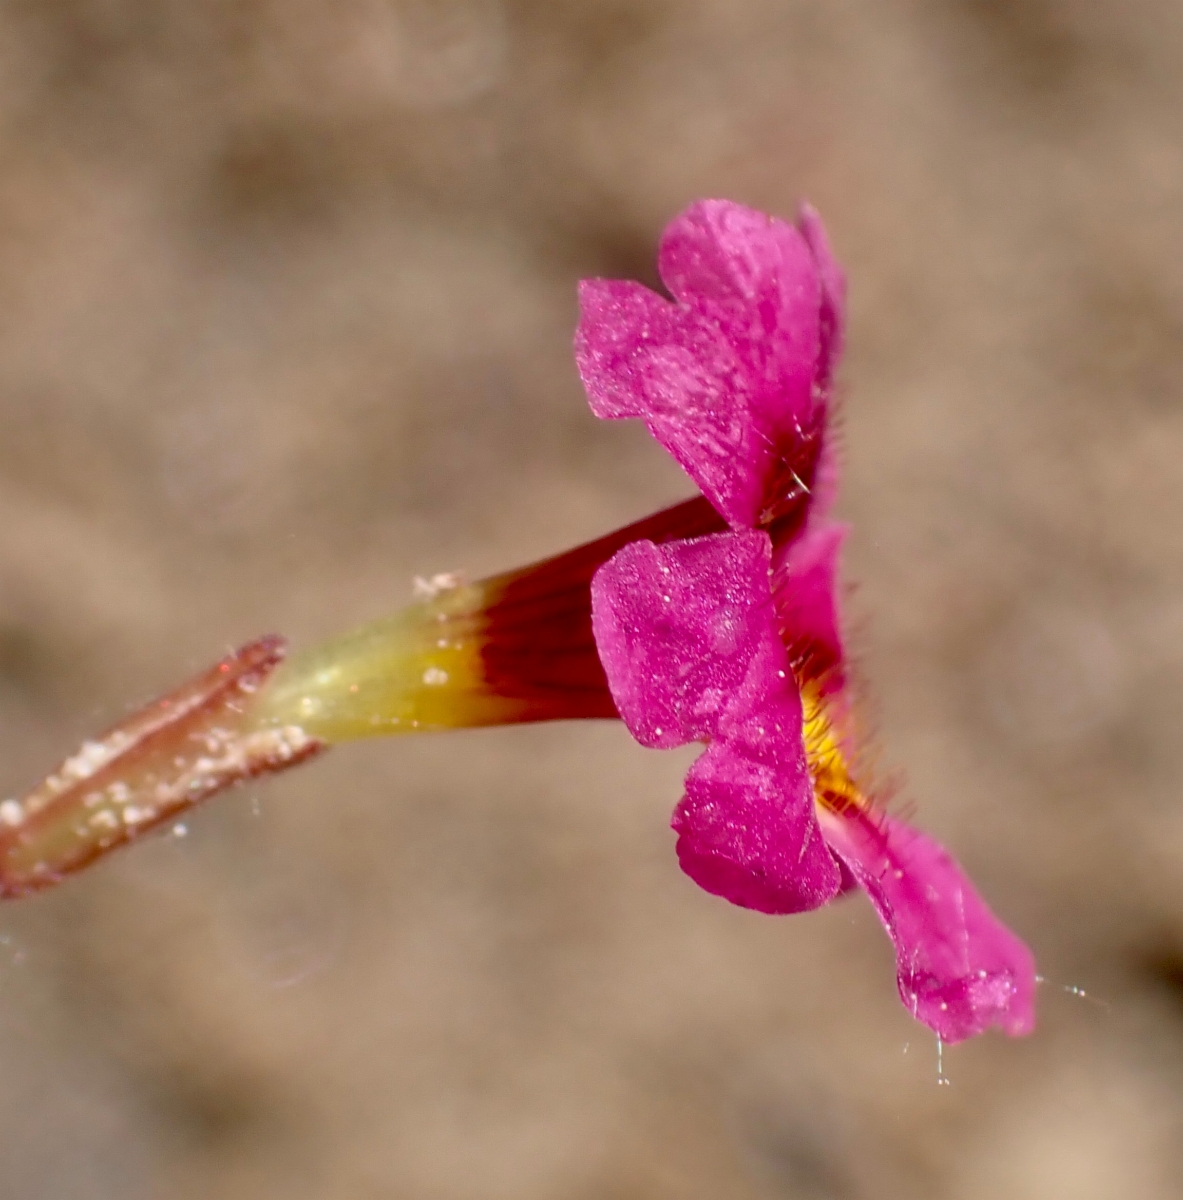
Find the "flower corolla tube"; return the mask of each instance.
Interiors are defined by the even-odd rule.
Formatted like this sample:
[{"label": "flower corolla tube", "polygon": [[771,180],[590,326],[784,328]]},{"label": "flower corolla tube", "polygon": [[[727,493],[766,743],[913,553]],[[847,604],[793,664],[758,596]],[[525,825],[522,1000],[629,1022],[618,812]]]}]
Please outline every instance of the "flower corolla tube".
[{"label": "flower corolla tube", "polygon": [[696,202],[665,229],[657,264],[669,298],[630,281],[583,282],[575,358],[593,410],[601,418],[639,418],[696,484],[701,495],[552,559],[471,584],[450,575],[419,582],[417,604],[287,660],[285,640],[273,635],[252,643],[84,746],[23,798],[0,802],[0,896],[18,896],[44,888],[230,785],[299,764],[337,742],[383,734],[546,720],[620,717],[638,742],[653,749],[703,742],[673,816],[680,865],[704,889],[746,908],[777,914],[811,910],[858,886],[866,893],[895,947],[899,993],[909,1011],[950,1043],[995,1027],[1015,1036],[1033,1028],[1035,976],[1029,949],[995,918],[956,863],[939,845],[888,813],[855,779],[856,740],[837,596],[838,561],[845,529],[828,515],[838,477],[829,432],[832,382],[844,334],[844,281],[816,213],[804,206],[795,225],[722,200]]}]

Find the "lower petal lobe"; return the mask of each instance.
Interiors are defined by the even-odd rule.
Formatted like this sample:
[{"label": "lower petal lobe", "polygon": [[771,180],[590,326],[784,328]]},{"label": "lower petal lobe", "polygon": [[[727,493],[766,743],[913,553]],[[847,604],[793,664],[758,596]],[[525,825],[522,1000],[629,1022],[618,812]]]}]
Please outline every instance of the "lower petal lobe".
[{"label": "lower petal lobe", "polygon": [[840,869],[822,838],[814,806],[813,787],[802,750],[800,702],[794,691],[776,698],[732,728],[694,763],[686,778],[686,794],[675,811],[672,824],[678,835],[677,852],[682,869],[706,890],[743,907],[769,913],[794,913],[822,906],[840,891]]},{"label": "lower petal lobe", "polygon": [[842,814],[822,812],[824,837],[867,893],[896,948],[898,988],[905,1007],[947,1042],[957,1042],[996,1026],[1013,1036],[1029,1033],[1034,1025],[1035,964],[1029,948],[993,915],[953,858],[937,843],[905,825],[880,814],[851,809]]}]

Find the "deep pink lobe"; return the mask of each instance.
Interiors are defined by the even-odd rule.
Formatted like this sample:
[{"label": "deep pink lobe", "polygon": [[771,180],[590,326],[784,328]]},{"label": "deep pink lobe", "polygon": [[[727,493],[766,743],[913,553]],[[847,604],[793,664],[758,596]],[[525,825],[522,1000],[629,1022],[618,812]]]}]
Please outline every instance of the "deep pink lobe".
[{"label": "deep pink lobe", "polygon": [[1035,960],[1025,944],[995,918],[952,857],[933,840],[884,815],[853,812],[844,816],[824,813],[824,834],[831,849],[840,857],[869,896],[896,949],[898,989],[906,1009],[952,1044],[996,1026],[1012,1036],[1029,1033],[1034,1027]]},{"label": "deep pink lobe", "polygon": [[844,654],[837,600],[838,559],[848,527],[834,522],[820,522],[775,554],[778,561],[773,569],[773,592],[779,634],[789,653],[798,677],[803,680],[824,679],[824,694],[840,690],[844,682]]},{"label": "deep pink lobe", "polygon": [[[659,254],[659,272],[676,300],[673,304],[635,283],[589,280],[580,284],[581,318],[575,341],[576,360],[594,413],[602,418],[639,417],[735,529],[754,527],[785,464],[800,449],[802,428],[812,427],[840,336],[840,297],[823,282],[808,238],[790,224],[726,201],[701,201],[667,226]],[[833,276],[833,259],[825,269]]]},{"label": "deep pink lobe", "polygon": [[674,816],[680,863],[701,886],[738,904],[768,912],[793,912],[821,905],[839,890],[839,868],[820,836],[801,736],[801,706],[786,653],[777,636],[769,584],[770,542],[766,534],[745,531],[658,545],[643,540],[625,547],[598,571],[592,582],[592,628],[614,699],[633,736],[645,746],[670,747],[701,738],[712,743],[688,774],[685,796]]}]

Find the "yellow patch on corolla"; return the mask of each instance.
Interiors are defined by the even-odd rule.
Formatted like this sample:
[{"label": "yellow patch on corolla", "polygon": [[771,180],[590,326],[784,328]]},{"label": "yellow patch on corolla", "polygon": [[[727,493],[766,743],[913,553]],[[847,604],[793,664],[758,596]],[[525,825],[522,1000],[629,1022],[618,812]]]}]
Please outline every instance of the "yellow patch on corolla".
[{"label": "yellow patch on corolla", "polygon": [[815,802],[839,816],[853,807],[864,811],[870,804],[851,775],[838,733],[830,716],[826,699],[817,683],[811,681],[802,685],[801,692],[803,711],[803,737],[808,767],[813,782]]}]

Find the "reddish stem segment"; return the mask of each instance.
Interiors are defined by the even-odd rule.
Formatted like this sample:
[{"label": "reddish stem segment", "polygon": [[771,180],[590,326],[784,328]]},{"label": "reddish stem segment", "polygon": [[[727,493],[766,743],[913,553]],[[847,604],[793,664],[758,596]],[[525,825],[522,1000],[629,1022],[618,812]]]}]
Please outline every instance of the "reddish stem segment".
[{"label": "reddish stem segment", "polygon": [[148,705],[83,747],[22,800],[0,803],[0,897],[19,896],[51,885],[117,846],[130,842],[201,800],[233,784],[303,762],[324,747],[296,726],[252,730],[245,715],[250,699],[285,656],[285,640],[272,635],[249,644],[168,695]]}]

